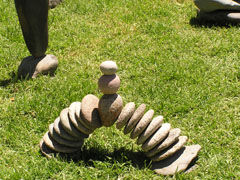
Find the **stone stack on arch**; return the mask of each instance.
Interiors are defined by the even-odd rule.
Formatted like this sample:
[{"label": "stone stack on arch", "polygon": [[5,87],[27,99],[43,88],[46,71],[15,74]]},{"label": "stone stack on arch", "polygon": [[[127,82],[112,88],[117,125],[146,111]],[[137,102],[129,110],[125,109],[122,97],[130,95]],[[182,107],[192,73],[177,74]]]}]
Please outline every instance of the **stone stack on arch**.
[{"label": "stone stack on arch", "polygon": [[84,142],[84,139],[89,137],[90,134],[94,132],[94,130],[103,126],[110,127],[116,122],[116,129],[123,129],[124,134],[130,134],[130,138],[135,139],[137,144],[141,146],[146,156],[153,161],[151,168],[158,174],[165,175],[171,175],[181,171],[185,171],[193,160],[196,158],[201,147],[200,145],[196,145],[184,146],[188,138],[185,136],[181,136],[181,130],[178,128],[171,128],[171,124],[163,122],[163,116],[154,116],[154,109],[146,110],[146,105],[142,104],[136,108],[135,102],[129,102],[123,107],[122,97],[116,93],[120,86],[120,79],[115,73],[117,70],[117,65],[111,61],[106,61],[101,64],[100,68],[104,75],[98,81],[99,88],[104,94],[99,100],[97,97],[91,94],[85,96],[82,100],[82,102],[73,102],[69,107],[62,110],[59,117],[49,126],[49,130],[45,134],[40,142],[40,148],[42,153],[47,157],[51,157],[51,153],[72,153],[80,150]]}]

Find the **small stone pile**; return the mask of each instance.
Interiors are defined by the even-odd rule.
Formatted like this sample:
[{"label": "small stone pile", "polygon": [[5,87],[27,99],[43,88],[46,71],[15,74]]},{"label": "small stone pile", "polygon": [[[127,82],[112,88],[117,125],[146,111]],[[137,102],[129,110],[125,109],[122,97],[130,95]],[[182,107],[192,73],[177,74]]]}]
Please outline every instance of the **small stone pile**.
[{"label": "small stone pile", "polygon": [[191,162],[196,158],[201,146],[197,145],[185,146],[188,138],[185,136],[180,136],[181,130],[178,128],[171,129],[171,125],[168,123],[163,123],[163,116],[157,116],[153,118],[154,114],[154,110],[151,109],[145,112],[146,108],[146,104],[142,104],[137,108],[135,110],[135,102],[128,102],[123,109],[122,97],[116,93],[120,86],[120,78],[115,74],[117,70],[117,64],[111,61],[105,61],[100,65],[100,69],[103,74],[98,81],[99,88],[104,95],[99,99],[95,96],[90,94],[84,97],[81,102],[74,102],[67,108],[62,110],[59,117],[49,127],[49,131],[45,134],[40,143],[40,148],[43,154],[49,157],[51,157],[50,153],[58,152],[65,153],[71,153],[80,150],[85,138],[87,138],[94,130],[103,126],[110,127],[116,122],[117,129],[121,129],[124,128],[124,134],[130,133],[130,138],[134,139],[137,138],[136,143],[141,146],[146,156],[150,158],[153,161],[152,168],[157,174],[166,175],[172,175],[177,172],[184,171],[188,168]]}]

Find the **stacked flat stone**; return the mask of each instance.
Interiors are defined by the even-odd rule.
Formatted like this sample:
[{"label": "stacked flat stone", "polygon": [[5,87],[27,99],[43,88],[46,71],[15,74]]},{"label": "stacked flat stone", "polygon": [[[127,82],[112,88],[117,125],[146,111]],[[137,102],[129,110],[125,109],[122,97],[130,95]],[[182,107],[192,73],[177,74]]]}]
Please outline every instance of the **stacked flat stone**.
[{"label": "stacked flat stone", "polygon": [[130,138],[134,139],[137,138],[137,144],[141,145],[142,149],[147,157],[148,157],[153,161],[152,168],[157,174],[166,175],[172,175],[177,172],[184,171],[188,168],[190,164],[196,157],[202,146],[198,145],[184,146],[188,138],[185,136],[180,136],[181,130],[178,128],[171,129],[171,125],[168,123],[163,123],[163,116],[157,116],[153,118],[154,114],[154,110],[150,109],[145,114],[146,105],[142,104],[135,110],[135,102],[130,102],[125,105],[120,114],[117,120],[116,125],[117,128],[120,129],[124,127],[124,134],[130,133]]},{"label": "stacked flat stone", "polygon": [[111,61],[105,61],[100,65],[100,69],[103,74],[100,78],[98,82],[98,86],[101,91],[104,95],[100,98],[98,109],[102,125],[108,127],[112,126],[117,119],[119,115],[121,112],[123,106],[123,102],[121,96],[117,94],[116,94],[120,86],[120,81],[119,77],[115,74],[117,70],[117,66],[115,62]]},{"label": "stacked flat stone", "polygon": [[117,66],[115,62],[111,61],[105,61],[100,65],[100,69],[103,74],[98,81],[99,88],[104,95],[99,99],[95,96],[91,94],[84,97],[81,102],[74,102],[69,107],[62,110],[59,117],[49,127],[49,131],[45,134],[40,143],[41,152],[48,157],[51,157],[50,153],[58,152],[65,153],[71,153],[80,150],[85,138],[87,138],[94,130],[103,126],[110,127],[116,122],[117,129],[122,129],[124,126],[124,134],[130,134],[130,138],[134,139],[137,138],[136,143],[141,146],[146,156],[153,161],[152,168],[157,174],[166,175],[172,175],[177,172],[184,171],[188,168],[190,164],[196,157],[202,146],[198,145],[184,146],[188,138],[185,136],[180,136],[181,132],[180,128],[175,128],[171,129],[171,124],[163,122],[163,116],[158,116],[154,117],[154,110],[151,109],[146,112],[146,104],[141,104],[137,109],[134,102],[127,103],[124,108],[121,96],[117,94],[117,92],[120,86],[120,78],[115,74],[117,70]]},{"label": "stacked flat stone", "polygon": [[96,96],[89,94],[82,99],[82,102],[73,102],[69,107],[62,110],[59,117],[51,124],[49,126],[49,130],[45,134],[40,142],[40,148],[43,154],[48,157],[52,157],[50,153],[72,153],[80,150],[83,144],[85,138],[88,138],[93,131],[101,126],[100,120],[98,112],[98,106],[99,100]]}]

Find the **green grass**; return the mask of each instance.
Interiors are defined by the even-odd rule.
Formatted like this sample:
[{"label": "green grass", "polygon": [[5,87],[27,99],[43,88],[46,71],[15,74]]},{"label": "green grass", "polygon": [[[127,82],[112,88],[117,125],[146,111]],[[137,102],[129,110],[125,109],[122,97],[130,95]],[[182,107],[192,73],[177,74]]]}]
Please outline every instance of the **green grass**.
[{"label": "green grass", "polygon": [[[54,78],[42,76],[34,80],[22,81],[16,79],[17,68],[23,58],[29,55],[23,39],[13,1],[3,0],[0,4],[0,179],[90,179],[189,179],[240,179],[240,158],[239,154],[240,140],[240,81],[240,66],[239,55],[240,43],[239,26],[203,26],[190,23],[196,16],[196,9],[192,1],[158,0],[81,0],[68,0],[49,12],[49,47],[46,53],[56,55],[59,60],[59,65]],[[102,128],[95,131],[91,137],[85,141],[81,157],[76,161],[67,161],[58,157],[53,159],[47,159],[41,155],[38,144],[48,127],[59,115],[60,111],[75,101],[80,101],[86,95],[91,93],[101,98],[97,85],[98,78],[102,75],[99,69],[100,62],[111,59],[115,61],[119,66],[118,74],[121,79],[121,87],[119,92],[125,103],[132,101],[139,105],[144,102],[148,109],[155,109],[155,115],[163,115],[166,122],[171,123],[172,127],[179,127],[182,131],[182,135],[187,135],[189,139],[188,144],[198,144],[202,146],[197,163],[199,168],[188,174],[179,174],[167,177],[157,175],[149,169],[150,163],[133,140],[114,127]]]}]

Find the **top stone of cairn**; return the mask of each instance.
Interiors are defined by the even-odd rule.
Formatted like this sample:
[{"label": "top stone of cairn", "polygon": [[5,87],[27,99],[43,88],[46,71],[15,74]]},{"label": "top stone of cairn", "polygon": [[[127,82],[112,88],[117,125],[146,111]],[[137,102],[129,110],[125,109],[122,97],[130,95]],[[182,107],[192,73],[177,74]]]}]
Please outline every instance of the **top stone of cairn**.
[{"label": "top stone of cairn", "polygon": [[101,72],[105,75],[111,75],[115,74],[117,70],[117,66],[115,62],[111,61],[103,61],[105,62],[101,63],[100,68]]}]

